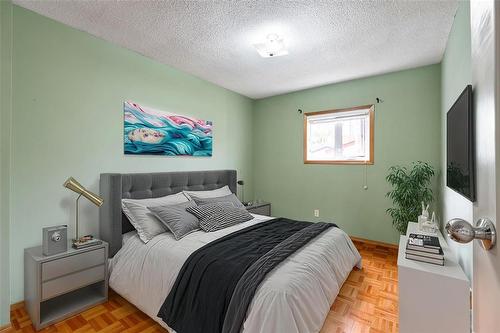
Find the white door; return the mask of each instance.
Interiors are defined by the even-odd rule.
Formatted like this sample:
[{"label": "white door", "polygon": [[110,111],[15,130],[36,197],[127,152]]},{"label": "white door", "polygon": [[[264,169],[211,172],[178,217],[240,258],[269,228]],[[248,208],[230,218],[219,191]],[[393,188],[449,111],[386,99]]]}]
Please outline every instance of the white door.
[{"label": "white door", "polygon": [[[492,0],[481,1],[471,0],[471,23],[472,75],[474,108],[476,117],[476,179],[477,201],[474,205],[473,213],[475,221],[483,217],[489,218],[495,225],[500,219],[500,207],[497,203],[500,199],[500,94],[499,90],[500,38],[500,4]],[[489,333],[500,332],[500,248],[499,244],[489,251],[484,250],[481,246],[479,241],[474,241],[473,256],[473,332],[478,333]]]}]

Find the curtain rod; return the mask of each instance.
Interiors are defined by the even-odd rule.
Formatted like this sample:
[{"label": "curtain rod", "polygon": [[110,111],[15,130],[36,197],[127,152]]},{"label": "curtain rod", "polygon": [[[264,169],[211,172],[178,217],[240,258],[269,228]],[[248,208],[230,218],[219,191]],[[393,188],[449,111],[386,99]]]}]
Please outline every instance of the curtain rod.
[{"label": "curtain rod", "polygon": [[[382,98],[376,97],[375,100],[377,104],[384,103],[384,100],[380,99]],[[297,111],[299,114],[303,114],[303,110],[299,108],[298,110],[297,108]]]}]

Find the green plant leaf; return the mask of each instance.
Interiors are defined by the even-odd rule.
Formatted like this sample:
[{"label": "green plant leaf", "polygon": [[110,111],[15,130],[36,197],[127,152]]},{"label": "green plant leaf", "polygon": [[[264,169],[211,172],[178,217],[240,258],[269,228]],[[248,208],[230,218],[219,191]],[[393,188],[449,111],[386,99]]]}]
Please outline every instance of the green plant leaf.
[{"label": "green plant leaf", "polygon": [[430,187],[432,178],[435,174],[434,168],[430,164],[420,161],[411,163],[410,169],[404,166],[391,166],[385,180],[392,186],[392,190],[386,193],[387,197],[392,200],[393,206],[385,211],[392,219],[394,228],[401,233],[405,233],[409,221],[416,221],[420,211],[420,204],[422,201],[429,205],[433,200],[433,193]]}]

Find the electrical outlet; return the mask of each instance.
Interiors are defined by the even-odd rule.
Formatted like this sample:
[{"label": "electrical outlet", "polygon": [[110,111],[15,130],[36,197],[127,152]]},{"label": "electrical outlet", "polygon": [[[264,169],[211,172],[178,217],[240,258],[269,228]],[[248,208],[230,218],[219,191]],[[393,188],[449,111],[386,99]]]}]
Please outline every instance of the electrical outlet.
[{"label": "electrical outlet", "polygon": [[320,212],[319,209],[315,209],[314,211],[314,215],[315,217],[319,217],[320,216]]}]

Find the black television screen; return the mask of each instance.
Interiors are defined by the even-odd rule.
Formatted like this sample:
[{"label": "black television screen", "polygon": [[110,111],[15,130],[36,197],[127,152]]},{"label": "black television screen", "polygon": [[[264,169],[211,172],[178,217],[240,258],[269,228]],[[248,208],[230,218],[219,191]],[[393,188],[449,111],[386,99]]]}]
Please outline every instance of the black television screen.
[{"label": "black television screen", "polygon": [[474,137],[472,99],[472,86],[468,85],[447,113],[447,166],[446,183],[448,187],[463,195],[471,201],[475,201],[474,147]]}]

